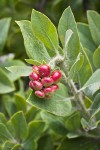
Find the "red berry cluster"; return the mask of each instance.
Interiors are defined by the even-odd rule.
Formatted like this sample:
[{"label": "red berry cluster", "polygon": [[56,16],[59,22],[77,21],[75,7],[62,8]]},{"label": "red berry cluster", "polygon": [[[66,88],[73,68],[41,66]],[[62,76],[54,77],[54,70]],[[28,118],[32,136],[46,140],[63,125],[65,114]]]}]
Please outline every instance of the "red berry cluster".
[{"label": "red berry cluster", "polygon": [[29,83],[29,87],[35,91],[35,95],[41,98],[50,98],[52,97],[52,93],[56,91],[57,89],[58,91],[59,86],[58,88],[57,82],[61,79],[62,75],[62,73],[58,70],[57,70],[53,72],[51,72],[51,70],[50,66],[46,65],[43,65],[39,66],[34,66],[32,67],[33,71],[29,76],[30,81]]}]

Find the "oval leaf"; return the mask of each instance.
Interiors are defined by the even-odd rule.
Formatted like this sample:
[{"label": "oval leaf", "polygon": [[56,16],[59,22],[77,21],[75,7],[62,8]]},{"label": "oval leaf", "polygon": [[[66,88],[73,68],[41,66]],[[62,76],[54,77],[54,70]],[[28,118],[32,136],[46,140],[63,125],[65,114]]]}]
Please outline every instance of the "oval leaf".
[{"label": "oval leaf", "polygon": [[86,94],[90,96],[92,96],[96,91],[100,89],[100,69],[97,69],[92,75],[89,79],[80,90],[83,90],[85,93]]},{"label": "oval leaf", "polygon": [[11,18],[4,18],[0,20],[0,53],[1,53],[3,49],[7,38],[8,32],[10,25]]},{"label": "oval leaf", "polygon": [[78,73],[78,77],[79,81],[77,82],[80,82],[80,87],[82,87],[86,82],[92,74],[93,72],[93,70],[89,59],[87,54],[86,53],[85,49],[81,46],[81,50],[83,55],[84,55],[84,61],[82,66]]},{"label": "oval leaf", "polygon": [[9,141],[5,141],[7,142],[3,143],[2,148],[2,150],[11,150],[14,145],[15,144]]},{"label": "oval leaf", "polygon": [[22,20],[24,21],[18,21],[16,22],[19,26],[21,30],[24,40],[24,44],[26,49],[27,55],[28,55],[30,59],[36,60],[40,62],[43,60],[45,60],[47,63],[50,59],[50,57],[43,43],[36,38],[33,33],[32,28],[31,22],[26,20]]},{"label": "oval leaf", "polygon": [[74,77],[78,72],[81,68],[83,64],[84,60],[84,56],[83,55],[82,56],[80,52],[79,55],[78,55],[76,60],[74,64],[72,66],[70,70],[69,75],[68,74],[69,79],[73,79]]},{"label": "oval leaf", "polygon": [[17,75],[8,71],[6,68],[6,67],[15,66],[26,66],[25,63],[19,60],[9,60],[11,61],[6,61],[0,64],[0,66],[7,74],[7,76],[12,80],[10,81],[14,81],[16,80],[20,77],[17,73]]},{"label": "oval leaf", "polygon": [[78,131],[76,130],[80,129],[81,125],[81,122],[80,113],[78,112],[76,112],[70,116],[65,123],[66,128],[71,131],[76,131],[74,130]]},{"label": "oval leaf", "polygon": [[8,130],[6,126],[2,123],[0,123],[0,140],[8,140],[6,139],[10,140],[14,140],[11,134]]},{"label": "oval leaf", "polygon": [[29,76],[29,75],[32,71],[32,67],[24,66],[12,66],[10,67],[6,67],[7,71],[8,70],[16,75],[23,76]]},{"label": "oval leaf", "polygon": [[48,52],[53,55],[49,55],[52,56],[57,53],[58,53],[58,47],[59,45],[57,32],[55,27],[48,17],[41,13],[33,9],[32,11],[31,18],[32,27],[33,31],[37,38],[41,40],[43,42],[46,47],[50,49],[50,51],[48,51]]},{"label": "oval leaf", "polygon": [[62,117],[56,116],[46,112],[42,112],[41,115],[43,119],[44,120],[45,120],[48,126],[56,133],[65,136],[63,135],[67,136],[65,135],[69,132],[68,131],[65,127],[65,125]]},{"label": "oval leaf", "polygon": [[25,59],[26,62],[32,65],[41,65],[41,63],[39,61],[31,59]]},{"label": "oval leaf", "polygon": [[9,79],[5,72],[0,68],[0,94],[8,93],[14,91],[15,89],[13,82]]},{"label": "oval leaf", "polygon": [[100,45],[95,51],[93,55],[93,61],[96,68],[100,68]]},{"label": "oval leaf", "polygon": [[25,140],[28,135],[28,128],[25,117],[23,113],[24,112],[18,111],[20,112],[15,113],[11,118],[10,120],[12,124],[13,128],[14,127],[16,134],[16,138],[20,139],[21,140]]},{"label": "oval leaf", "polygon": [[45,99],[41,99],[36,96],[35,95],[33,91],[27,100],[30,104],[36,106],[34,107],[40,108],[56,115],[61,116],[65,116],[70,115],[72,106],[71,107],[71,102],[66,100],[66,99],[68,96],[67,89],[64,85],[60,83],[59,86],[59,90],[52,96],[54,97],[49,100]]},{"label": "oval leaf", "polygon": [[89,29],[89,25],[88,25],[84,23],[79,23],[77,24],[78,30],[78,31],[80,39],[81,42],[83,47],[88,49],[92,51],[93,52],[96,48],[96,46],[93,40]]},{"label": "oval leaf", "polygon": [[100,93],[98,93],[95,98],[90,108],[89,107],[91,114],[91,118],[95,116],[100,110]]},{"label": "oval leaf", "polygon": [[18,110],[25,112],[26,112],[27,104],[25,98],[20,95],[21,94],[15,94],[15,98],[17,109]]},{"label": "oval leaf", "polygon": [[73,33],[68,44],[68,48],[67,53],[68,56],[71,60],[76,59],[77,56],[79,52],[80,48],[80,44],[78,35],[76,23],[72,12],[70,7],[66,8],[68,9],[65,9],[60,19],[58,26],[58,30],[59,36],[63,46],[67,44],[64,43],[65,39],[66,31],[70,29],[71,29]]},{"label": "oval leaf", "polygon": [[100,44],[100,16],[97,12],[90,10],[88,11],[87,12],[87,17],[89,25],[89,28],[93,39],[96,45],[99,46]]}]

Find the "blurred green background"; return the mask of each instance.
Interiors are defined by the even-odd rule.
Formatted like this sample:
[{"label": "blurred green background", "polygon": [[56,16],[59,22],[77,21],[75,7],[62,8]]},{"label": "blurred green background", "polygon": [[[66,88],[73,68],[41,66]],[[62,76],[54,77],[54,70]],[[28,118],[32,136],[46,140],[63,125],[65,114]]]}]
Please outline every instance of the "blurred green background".
[{"label": "blurred green background", "polygon": [[45,14],[51,19],[53,23],[57,26],[59,18],[66,7],[71,6],[71,8],[75,16],[76,21],[79,22],[87,22],[86,15],[86,10],[92,9],[95,10],[100,13],[100,0],[0,0],[0,19],[4,18],[5,17],[11,17],[11,23],[9,32],[8,36],[7,41],[2,54],[14,53],[16,59],[17,58],[22,59],[27,58],[24,46],[23,41],[20,30],[16,23],[15,24],[15,20],[19,20],[30,19],[31,12],[33,8]]}]

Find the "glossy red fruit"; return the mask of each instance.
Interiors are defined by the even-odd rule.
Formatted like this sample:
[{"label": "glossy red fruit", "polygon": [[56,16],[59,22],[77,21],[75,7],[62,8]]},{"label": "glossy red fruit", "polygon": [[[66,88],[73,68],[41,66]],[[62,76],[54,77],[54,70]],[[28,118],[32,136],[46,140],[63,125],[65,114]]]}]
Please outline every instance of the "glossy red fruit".
[{"label": "glossy red fruit", "polygon": [[29,83],[29,87],[32,89],[34,89],[33,85],[33,81],[30,81]]},{"label": "glossy red fruit", "polygon": [[53,79],[50,77],[44,77],[41,81],[42,85],[46,87],[47,87],[53,84]]},{"label": "glossy red fruit", "polygon": [[29,76],[30,80],[35,80],[33,81],[37,80],[36,81],[40,79],[38,78],[40,78],[38,74],[34,72],[32,72]]},{"label": "glossy red fruit", "polygon": [[40,98],[44,98],[45,96],[44,92],[42,91],[35,91],[35,95]]},{"label": "glossy red fruit", "polygon": [[49,93],[52,93],[52,88],[50,87],[46,87],[48,88],[44,88],[44,92],[47,96]]},{"label": "glossy red fruit", "polygon": [[57,84],[53,84],[55,85],[49,86],[52,88],[52,92],[56,91],[60,88],[59,87]]},{"label": "glossy red fruit", "polygon": [[34,90],[41,90],[42,88],[43,87],[41,82],[37,81],[33,81],[33,85],[32,85]]},{"label": "glossy red fruit", "polygon": [[33,71],[37,73],[39,73],[39,66],[32,66]]},{"label": "glossy red fruit", "polygon": [[62,78],[62,73],[58,70],[57,70],[53,72],[51,76],[55,84],[56,83]]},{"label": "glossy red fruit", "polygon": [[50,75],[50,66],[46,65],[41,65],[39,68],[39,75],[42,77],[46,77]]}]

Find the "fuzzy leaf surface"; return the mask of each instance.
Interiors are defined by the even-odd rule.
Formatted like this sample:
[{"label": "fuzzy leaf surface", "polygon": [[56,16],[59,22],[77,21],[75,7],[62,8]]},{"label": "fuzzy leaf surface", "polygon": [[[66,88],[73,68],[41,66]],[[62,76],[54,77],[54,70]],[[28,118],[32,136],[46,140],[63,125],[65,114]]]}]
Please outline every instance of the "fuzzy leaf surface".
[{"label": "fuzzy leaf surface", "polygon": [[27,100],[30,104],[38,108],[40,108],[54,114],[59,116],[63,116],[70,115],[72,106],[71,107],[71,102],[69,100],[67,101],[68,94],[67,89],[63,84],[59,83],[59,90],[55,93],[54,94],[52,98],[48,100],[49,99],[40,99],[39,97],[35,96],[34,92],[33,91]]}]

